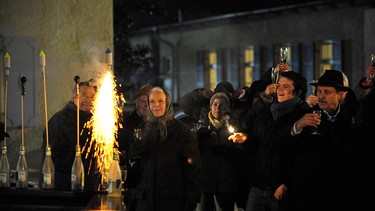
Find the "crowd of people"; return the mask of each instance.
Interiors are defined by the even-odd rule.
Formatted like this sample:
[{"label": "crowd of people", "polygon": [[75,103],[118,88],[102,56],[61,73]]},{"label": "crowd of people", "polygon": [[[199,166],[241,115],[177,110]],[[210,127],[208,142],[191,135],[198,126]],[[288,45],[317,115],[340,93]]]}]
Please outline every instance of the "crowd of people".
[{"label": "crowd of people", "polygon": [[[266,71],[261,79],[253,82],[250,87],[243,87],[236,90],[229,81],[221,81],[213,91],[203,88],[195,89],[183,96],[179,102],[180,113],[175,114],[170,94],[161,87],[149,85],[142,86],[134,97],[136,109],[122,118],[122,123],[126,126],[118,131],[118,141],[121,154],[121,165],[127,166],[128,176],[123,187],[127,190],[125,199],[129,210],[196,210],[209,211],[220,210],[224,211],[236,209],[250,211],[286,211],[369,210],[375,197],[372,191],[375,186],[375,156],[372,152],[375,148],[372,132],[375,109],[374,79],[375,67],[370,66],[367,71],[367,76],[360,80],[354,89],[350,87],[346,75],[339,70],[326,70],[316,82],[308,84],[306,79],[299,73],[287,70],[289,65],[282,63],[276,66],[281,77],[271,78],[273,68]],[[92,117],[90,111],[97,87],[88,81],[79,83],[79,95],[73,91],[72,98],[64,109],[55,114],[49,121],[50,135],[50,144],[56,171],[55,188],[61,190],[70,190],[70,174],[77,142],[76,132],[77,96],[80,100],[80,127],[83,131],[79,140],[82,145],[89,139],[90,131],[85,131],[83,124]],[[100,181],[100,175],[90,156],[82,157],[85,167],[85,189],[89,191],[97,191]],[[314,86],[315,93],[307,94],[307,86]]]}]

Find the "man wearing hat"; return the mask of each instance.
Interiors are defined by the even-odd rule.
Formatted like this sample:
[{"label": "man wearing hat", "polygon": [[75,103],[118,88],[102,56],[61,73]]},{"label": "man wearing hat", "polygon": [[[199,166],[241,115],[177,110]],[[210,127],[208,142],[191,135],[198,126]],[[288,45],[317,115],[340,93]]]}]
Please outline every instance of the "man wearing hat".
[{"label": "man wearing hat", "polygon": [[[119,148],[122,153],[121,155],[120,164],[123,165],[127,165],[129,158],[127,157],[127,153],[130,145],[133,140],[134,136],[134,129],[142,129],[147,121],[147,96],[150,89],[151,91],[152,85],[146,85],[142,86],[134,96],[135,105],[135,109],[130,113],[124,117],[124,120],[122,124],[123,128],[119,130],[118,134],[119,144]],[[130,183],[130,177],[127,182]]]},{"label": "man wearing hat", "polygon": [[[352,205],[356,202],[356,197],[353,192],[350,171],[348,156],[351,152],[352,122],[351,116],[341,107],[340,102],[345,96],[345,93],[349,88],[343,85],[343,75],[341,71],[333,70],[326,70],[316,83],[310,84],[317,87],[318,104],[311,109],[317,110],[322,110],[321,118],[315,114],[311,113],[307,113],[294,124],[291,133],[297,137],[296,145],[295,170],[293,176],[292,194],[293,210],[356,210]],[[313,135],[316,126],[320,135]]]},{"label": "man wearing hat", "polygon": [[139,88],[138,92],[134,96],[133,98],[135,102],[135,109],[130,113],[124,116],[123,123],[122,121],[123,128],[119,129],[118,133],[118,137],[119,149],[121,153],[120,158],[120,166],[127,166],[127,177],[124,183],[124,188],[128,188],[126,195],[127,200],[126,202],[129,210],[134,210],[134,206],[132,205],[133,199],[132,193],[136,186],[138,182],[139,170],[139,166],[137,162],[132,162],[130,165],[130,160],[134,161],[128,155],[130,145],[134,140],[134,129],[142,129],[148,120],[147,115],[147,96],[149,92],[154,86],[147,84]]}]

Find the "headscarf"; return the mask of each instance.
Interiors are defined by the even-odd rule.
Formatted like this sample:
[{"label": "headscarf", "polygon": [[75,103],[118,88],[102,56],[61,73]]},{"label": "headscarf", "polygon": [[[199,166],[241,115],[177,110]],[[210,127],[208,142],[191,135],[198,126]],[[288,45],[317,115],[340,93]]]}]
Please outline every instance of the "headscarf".
[{"label": "headscarf", "polygon": [[[147,95],[147,104],[148,106],[147,113],[149,120],[145,127],[146,131],[145,132],[145,137],[146,139],[150,139],[150,141],[156,141],[160,136],[160,140],[162,141],[166,140],[167,136],[167,125],[168,121],[172,120],[174,115],[173,108],[170,95],[163,89],[159,87],[155,87],[150,90],[148,97]],[[150,108],[149,97],[153,90],[161,90],[166,96],[166,108],[165,113],[163,116],[159,117],[155,117],[152,112]]]}]

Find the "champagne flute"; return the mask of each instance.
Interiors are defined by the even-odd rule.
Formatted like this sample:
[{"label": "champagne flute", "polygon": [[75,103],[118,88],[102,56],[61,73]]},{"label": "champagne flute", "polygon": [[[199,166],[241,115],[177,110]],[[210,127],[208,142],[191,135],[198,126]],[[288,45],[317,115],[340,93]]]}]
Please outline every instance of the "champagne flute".
[{"label": "champagne flute", "polygon": [[[317,86],[316,85],[312,85],[311,88],[312,92],[312,96],[313,95],[317,96],[317,91],[316,93],[317,89]],[[318,80],[312,80],[312,83],[314,84],[318,82]]]},{"label": "champagne flute", "polygon": [[124,166],[120,166],[122,179],[122,186],[124,189],[124,184],[127,178],[127,167],[125,164]]},{"label": "champagne flute", "polygon": [[279,68],[272,68],[271,73],[271,77],[273,85],[274,84],[279,82],[280,75],[280,71]]},{"label": "champagne flute", "polygon": [[281,62],[285,63],[287,62],[288,54],[288,49],[287,47],[283,47],[281,48],[280,49],[280,54]]},{"label": "champagne flute", "polygon": [[[371,54],[371,64],[374,68],[375,66],[375,54],[373,54],[375,53]],[[375,75],[373,74],[371,74],[371,79],[374,79]]]},{"label": "champagne flute", "polygon": [[141,141],[142,139],[142,129],[138,128],[135,128],[134,131],[133,136],[134,134],[134,141]]},{"label": "champagne flute", "polygon": [[[317,114],[319,117],[320,120],[322,112],[321,110],[313,110],[313,114]],[[318,131],[318,126],[316,126],[315,129],[315,131],[310,134],[314,135],[321,135]]]}]

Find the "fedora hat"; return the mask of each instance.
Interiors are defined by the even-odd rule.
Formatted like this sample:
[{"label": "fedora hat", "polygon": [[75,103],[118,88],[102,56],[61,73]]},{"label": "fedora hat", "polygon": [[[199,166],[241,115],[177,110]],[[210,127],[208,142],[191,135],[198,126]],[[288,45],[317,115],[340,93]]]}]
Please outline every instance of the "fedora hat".
[{"label": "fedora hat", "polygon": [[324,74],[319,78],[318,82],[314,83],[310,83],[310,85],[317,86],[325,86],[334,87],[338,88],[343,91],[348,91],[350,88],[346,86],[344,86],[344,80],[342,72],[337,70],[325,70]]}]

